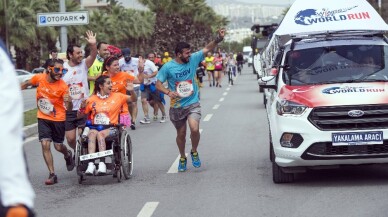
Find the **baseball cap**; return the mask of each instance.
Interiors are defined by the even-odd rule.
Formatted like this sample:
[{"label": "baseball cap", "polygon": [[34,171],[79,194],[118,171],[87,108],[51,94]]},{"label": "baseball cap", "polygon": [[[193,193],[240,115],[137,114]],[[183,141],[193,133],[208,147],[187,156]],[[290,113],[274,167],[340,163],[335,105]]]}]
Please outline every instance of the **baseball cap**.
[{"label": "baseball cap", "polygon": [[123,48],[121,51],[123,56],[126,57],[130,56],[131,53],[129,48]]}]

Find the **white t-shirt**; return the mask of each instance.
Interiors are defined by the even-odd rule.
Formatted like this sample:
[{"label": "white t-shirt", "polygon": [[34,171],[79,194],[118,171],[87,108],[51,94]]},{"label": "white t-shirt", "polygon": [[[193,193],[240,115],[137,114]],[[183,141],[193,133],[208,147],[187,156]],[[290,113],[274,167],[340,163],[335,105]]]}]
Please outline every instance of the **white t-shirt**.
[{"label": "white t-shirt", "polygon": [[88,69],[86,65],[85,59],[78,65],[73,67],[69,66],[68,62],[64,62],[64,68],[68,68],[68,71],[62,78],[66,83],[69,87],[69,94],[72,99],[73,107],[73,111],[78,111],[83,100],[88,98],[89,92],[88,82],[87,78],[88,74]]},{"label": "white t-shirt", "polygon": [[[154,72],[159,70],[158,69],[154,63],[155,62],[149,61],[151,60],[146,60],[144,66],[144,74],[146,75],[150,75]],[[146,79],[145,77],[143,84],[148,85],[152,83],[156,83],[157,80],[155,75],[154,77]]]},{"label": "white t-shirt", "polygon": [[[127,63],[124,58],[119,59],[119,63],[120,71],[126,72],[136,77],[137,77],[139,73],[138,70],[138,58],[132,57],[131,58],[130,62]],[[134,88],[135,87],[141,86],[138,84],[134,84]]]},{"label": "white t-shirt", "polygon": [[27,176],[26,165],[23,153],[23,144],[22,140],[23,134],[22,128],[23,124],[23,105],[22,94],[20,90],[20,85],[17,79],[14,67],[5,51],[0,48],[0,117],[0,123],[2,123],[2,128],[0,132],[0,200],[4,206],[8,206],[18,204],[23,204],[33,209],[33,202],[35,195]]}]

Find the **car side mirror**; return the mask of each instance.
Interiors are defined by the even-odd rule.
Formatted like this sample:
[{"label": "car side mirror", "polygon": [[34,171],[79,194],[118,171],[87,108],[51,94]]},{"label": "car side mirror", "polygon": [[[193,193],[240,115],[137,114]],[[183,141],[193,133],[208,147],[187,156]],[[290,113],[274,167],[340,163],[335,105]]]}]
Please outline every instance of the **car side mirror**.
[{"label": "car side mirror", "polygon": [[261,77],[262,78],[258,79],[258,83],[261,89],[262,88],[271,89],[275,89],[275,90],[277,89],[276,82],[275,80],[276,76],[270,75],[271,76],[267,76]]}]

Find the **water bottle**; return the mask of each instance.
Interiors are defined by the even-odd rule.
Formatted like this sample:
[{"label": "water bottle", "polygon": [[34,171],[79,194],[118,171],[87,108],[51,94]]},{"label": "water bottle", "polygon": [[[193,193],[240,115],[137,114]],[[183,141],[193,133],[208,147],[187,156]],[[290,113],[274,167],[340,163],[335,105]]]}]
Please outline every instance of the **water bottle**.
[{"label": "water bottle", "polygon": [[89,127],[85,127],[81,136],[82,139],[85,140],[86,140],[87,137],[89,133],[90,128]]}]

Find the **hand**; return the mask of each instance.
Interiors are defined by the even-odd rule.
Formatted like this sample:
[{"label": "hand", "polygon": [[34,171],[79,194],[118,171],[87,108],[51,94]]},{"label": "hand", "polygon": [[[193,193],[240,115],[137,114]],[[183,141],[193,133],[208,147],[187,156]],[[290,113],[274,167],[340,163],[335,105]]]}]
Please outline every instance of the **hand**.
[{"label": "hand", "polygon": [[89,44],[96,44],[96,33],[95,35],[92,31],[88,30],[86,33],[87,37],[87,40]]},{"label": "hand", "polygon": [[6,213],[5,217],[30,217],[34,216],[34,213],[26,207],[22,205],[18,205],[16,206],[8,207]]},{"label": "hand", "polygon": [[87,101],[85,98],[81,103],[80,107],[81,109],[85,109],[86,107]]},{"label": "hand", "polygon": [[224,28],[222,28],[218,30],[218,37],[223,39],[224,38],[226,33],[226,29]]},{"label": "hand", "polygon": [[138,65],[139,68],[144,68],[145,61],[143,57],[140,56],[139,58]]},{"label": "hand", "polygon": [[179,97],[178,93],[173,91],[169,91],[167,95],[171,98],[174,98],[172,99]]},{"label": "hand", "polygon": [[71,100],[71,96],[70,98],[69,94],[64,94],[64,97],[63,95],[64,102],[69,102]]},{"label": "hand", "polygon": [[128,91],[133,91],[134,90],[134,86],[133,82],[128,82],[126,88]]}]

